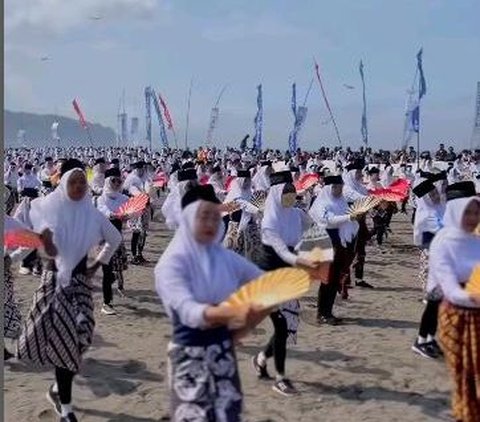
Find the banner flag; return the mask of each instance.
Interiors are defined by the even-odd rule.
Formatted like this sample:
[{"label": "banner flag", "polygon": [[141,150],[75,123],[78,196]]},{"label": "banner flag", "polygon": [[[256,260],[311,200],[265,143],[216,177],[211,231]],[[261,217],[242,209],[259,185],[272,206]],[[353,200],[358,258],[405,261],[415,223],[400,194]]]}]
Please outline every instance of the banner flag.
[{"label": "banner flag", "polygon": [[361,78],[363,91],[363,109],[361,121],[361,130],[363,144],[364,143],[367,147],[368,143],[368,139],[367,116],[366,93],[366,92],[364,76],[364,68],[363,61],[360,61],[359,70]]},{"label": "banner flag", "polygon": [[85,129],[87,128],[87,123],[83,114],[76,99],[75,98],[72,102],[73,106],[74,109],[79,118],[80,125]]},{"label": "banner flag", "polygon": [[255,128],[255,134],[253,142],[254,149],[257,151],[261,151],[262,147],[263,125],[263,107],[262,88],[262,84],[257,86],[257,112],[254,120]]}]

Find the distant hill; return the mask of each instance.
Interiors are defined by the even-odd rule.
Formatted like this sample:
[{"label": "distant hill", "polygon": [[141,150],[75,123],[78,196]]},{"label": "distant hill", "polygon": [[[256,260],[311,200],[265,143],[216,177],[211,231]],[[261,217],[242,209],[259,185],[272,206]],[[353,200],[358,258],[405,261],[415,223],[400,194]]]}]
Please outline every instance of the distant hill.
[{"label": "distant hill", "polygon": [[[44,115],[21,112],[15,112],[4,110],[4,146],[19,146],[18,135],[19,130],[25,130],[25,144],[28,146],[40,146],[46,143],[53,144],[51,128],[53,122],[56,121],[59,123],[57,131],[60,138],[60,144],[65,145],[80,144],[87,145],[89,141],[87,133],[80,125],[78,120],[66,117],[50,115]],[[91,133],[94,144],[103,145],[115,144],[116,136],[114,129],[97,124],[93,124],[89,123]]]}]

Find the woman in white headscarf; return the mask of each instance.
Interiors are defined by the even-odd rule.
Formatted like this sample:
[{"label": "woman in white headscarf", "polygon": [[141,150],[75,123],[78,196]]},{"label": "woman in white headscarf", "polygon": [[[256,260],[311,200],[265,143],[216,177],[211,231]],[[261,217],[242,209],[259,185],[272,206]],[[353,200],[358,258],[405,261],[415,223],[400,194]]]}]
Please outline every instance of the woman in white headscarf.
[{"label": "woman in white headscarf", "polygon": [[310,209],[309,214],[317,225],[325,225],[333,245],[334,251],[334,259],[328,275],[328,284],[320,284],[318,295],[317,318],[319,322],[333,325],[337,325],[342,321],[333,315],[333,307],[337,293],[341,293],[343,298],[348,298],[348,285],[350,274],[350,267],[354,258],[354,247],[359,228],[358,222],[349,214],[349,206],[343,194],[343,181],[341,175],[334,175],[323,178],[325,184]]},{"label": "woman in white headscarf", "polygon": [[227,204],[234,202],[241,208],[231,214],[226,214],[223,218],[227,228],[225,237],[223,242],[224,246],[244,256],[251,261],[255,262],[255,251],[259,249],[254,247],[260,243],[259,229],[257,223],[256,218],[260,213],[259,209],[250,203],[252,196],[250,170],[237,170],[237,176],[232,182],[231,188],[223,202]]},{"label": "woman in white headscarf", "polygon": [[[96,205],[98,209],[116,228],[121,235],[123,228],[123,220],[115,215],[116,211],[124,204],[128,201],[129,197],[121,193],[122,189],[122,181],[120,169],[112,168],[105,171],[105,182],[101,196],[97,198]],[[102,265],[103,275],[102,283],[103,295],[103,304],[101,312],[107,315],[114,315],[116,312],[112,304],[113,296],[112,285],[117,281],[117,288],[120,295],[124,297],[124,281],[123,272],[128,269],[127,254],[126,249],[122,241],[119,247],[107,265]]]},{"label": "woman in white headscarf", "polygon": [[262,161],[256,173],[252,179],[252,188],[254,192],[262,192],[267,193],[270,187],[270,175],[272,174],[273,170],[271,161]]},{"label": "woman in white headscarf", "polygon": [[[132,230],[131,245],[131,250],[133,258],[131,263],[134,265],[140,265],[147,262],[143,256],[143,250],[145,245],[150,216],[150,209],[148,205],[140,217],[129,219],[128,222],[128,227]],[[126,178],[124,182],[124,191],[130,196],[135,196],[147,193],[149,188],[148,183],[146,170],[145,168],[146,164],[143,160],[132,164],[133,170]]]},{"label": "woman in white headscarf", "polygon": [[[56,383],[50,387],[47,396],[63,422],[73,422],[77,420],[73,412],[71,402],[73,378],[79,370],[82,356],[91,343],[94,329],[93,306],[91,278],[100,266],[108,263],[121,241],[121,236],[117,230],[94,206],[88,191],[88,185],[82,163],[73,159],[63,164],[60,185],[51,193],[45,197],[34,200],[31,205],[30,216],[34,231],[41,232],[48,228],[53,234],[53,241],[58,251],[55,259],[46,261],[40,287],[35,293],[32,307],[27,318],[18,342],[18,357],[35,365],[55,366]],[[93,265],[87,268],[87,257],[89,250],[101,242],[105,242]]]},{"label": "woman in white headscarf", "polygon": [[468,293],[465,289],[465,285],[472,273],[480,264],[480,236],[473,234],[480,221],[480,200],[475,194],[474,184],[470,182],[461,182],[447,187],[447,205],[443,221],[443,228],[437,233],[430,246],[429,273],[427,291],[431,292],[439,286],[444,296],[444,300],[440,307],[439,316],[439,339],[453,382],[452,411],[455,420],[465,422],[475,422],[480,420],[480,295]]},{"label": "woman in white headscarf", "polygon": [[[261,225],[261,240],[264,248],[259,266],[265,270],[273,270],[278,268],[294,266],[302,266],[308,268],[317,268],[318,264],[298,256],[294,250],[301,240],[303,232],[311,226],[312,221],[304,211],[294,207],[296,199],[296,192],[290,171],[277,172],[271,175],[271,187],[266,200],[264,216]],[[264,350],[254,357],[252,361],[255,370],[259,379],[270,379],[267,369],[267,359],[273,357],[276,373],[276,378],[272,389],[282,395],[288,396],[296,394],[297,390],[286,376],[285,367],[287,352],[287,339],[295,343],[299,322],[300,303],[297,299],[286,303],[270,315],[274,328],[274,333]]]},{"label": "woman in white headscarf", "polygon": [[[412,191],[417,198],[417,209],[413,232],[414,234],[414,244],[420,248],[420,266],[419,277],[424,293],[426,290],[426,286],[428,274],[428,253],[430,244],[436,234],[442,227],[443,215],[445,211],[445,200],[441,196],[438,190],[430,179],[426,179],[414,187]],[[418,335],[416,341],[412,346],[412,350],[424,357],[432,358],[436,358],[441,355],[441,350],[437,344],[435,338],[437,328],[438,310],[442,297],[441,290],[437,289],[425,295],[426,305],[422,314]]]},{"label": "woman in white headscarf", "polygon": [[233,341],[235,330],[243,328],[249,318],[257,317],[262,314],[254,309],[241,309],[218,306],[243,284],[261,275],[262,271],[244,258],[226,249],[219,242],[224,232],[218,200],[212,186],[195,186],[182,197],[182,221],[174,237],[155,268],[156,289],[171,320],[173,327],[172,340],[168,347],[171,409],[171,419],[175,421],[198,420],[237,422],[241,420],[242,394]]},{"label": "woman in white headscarf", "polygon": [[215,191],[216,196],[223,202],[227,193],[225,187],[224,178],[223,174],[222,169],[218,164],[212,169],[212,173],[208,180],[208,184],[212,185]]},{"label": "woman in white headscarf", "polygon": [[170,192],[167,196],[162,206],[161,211],[165,219],[165,223],[168,229],[172,230],[176,230],[179,226],[181,222],[181,199],[186,192],[198,184],[198,178],[196,170],[193,168],[186,168],[188,169],[177,170],[176,183],[170,187]]},{"label": "woman in white headscarf", "polygon": [[[346,173],[344,176],[344,183],[343,194],[347,202],[350,204],[360,199],[364,198],[369,195],[367,187],[363,183],[363,178],[362,169],[364,168],[365,164],[363,160],[356,160],[346,167]],[[358,220],[359,227],[357,239],[355,246],[355,257],[353,266],[355,278],[355,285],[359,287],[369,288],[373,288],[373,286],[363,280],[364,276],[364,269],[366,257],[366,244],[370,237],[370,232],[367,226],[366,219],[366,214]]]}]

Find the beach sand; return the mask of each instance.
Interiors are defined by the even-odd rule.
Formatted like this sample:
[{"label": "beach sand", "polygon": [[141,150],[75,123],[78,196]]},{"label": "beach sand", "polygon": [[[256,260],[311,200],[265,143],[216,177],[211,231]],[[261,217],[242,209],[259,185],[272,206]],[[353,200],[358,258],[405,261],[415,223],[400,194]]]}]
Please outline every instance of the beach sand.
[{"label": "beach sand", "polygon": [[[365,280],[375,285],[375,290],[353,288],[350,301],[336,304],[336,314],[345,318],[346,324],[338,327],[318,326],[315,322],[315,288],[302,301],[303,309],[297,344],[288,350],[287,373],[302,394],[287,399],[273,392],[270,383],[257,381],[250,365],[251,358],[267,340],[272,330],[270,321],[266,321],[237,349],[245,399],[245,420],[250,422],[283,421],[361,422],[428,421],[450,420],[448,375],[443,360],[430,360],[414,355],[410,348],[416,336],[422,309],[421,292],[416,277],[419,262],[418,253],[412,246],[411,226],[406,217],[396,215],[394,219],[393,233],[388,240],[382,253],[375,247],[368,248]],[[114,298],[118,316],[101,315],[101,270],[94,280],[96,328],[92,347],[85,356],[81,373],[74,381],[74,406],[80,421],[139,422],[168,421],[168,407],[166,349],[170,336],[170,325],[154,290],[153,267],[172,236],[162,223],[153,223],[144,253],[150,264],[146,267],[130,266],[126,274],[127,298]],[[5,406],[4,420],[10,422],[56,421],[53,410],[44,395],[53,379],[52,370],[34,370],[15,360],[5,364],[4,402]],[[16,295],[25,316],[39,279],[31,276],[19,276],[15,270]]]}]

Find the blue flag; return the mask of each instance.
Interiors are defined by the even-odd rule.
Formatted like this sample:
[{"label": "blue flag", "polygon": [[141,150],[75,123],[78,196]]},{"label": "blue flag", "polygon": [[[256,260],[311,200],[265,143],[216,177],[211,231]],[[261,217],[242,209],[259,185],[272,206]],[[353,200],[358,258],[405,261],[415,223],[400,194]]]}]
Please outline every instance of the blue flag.
[{"label": "blue flag", "polygon": [[363,109],[361,121],[361,131],[363,143],[368,146],[368,139],[367,118],[366,95],[366,91],[364,77],[364,68],[363,61],[360,61],[359,68],[362,83],[363,93]]},{"label": "blue flag", "polygon": [[423,49],[422,47],[417,54],[417,66],[419,74],[419,99],[421,99],[426,93],[426,83],[423,71],[423,66],[422,59]]},{"label": "blue flag", "polygon": [[292,155],[295,154],[298,148],[298,135],[306,119],[308,109],[304,106],[296,107],[296,86],[295,82],[292,86],[292,109],[294,116],[294,125],[292,130],[289,135],[289,141],[288,139],[289,146],[289,150]]},{"label": "blue flag", "polygon": [[157,115],[159,122],[160,136],[162,143],[163,147],[168,148],[169,146],[168,138],[166,132],[162,114],[157,96],[154,90],[152,88],[151,91],[151,96],[153,100],[153,102]]},{"label": "blue flag", "polygon": [[257,86],[257,112],[254,120],[255,128],[255,135],[253,141],[253,146],[256,151],[261,151],[262,147],[263,117],[263,107],[262,88],[261,84]]}]

